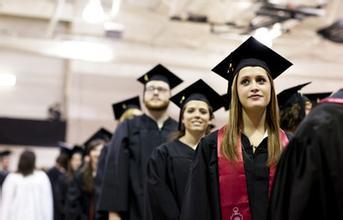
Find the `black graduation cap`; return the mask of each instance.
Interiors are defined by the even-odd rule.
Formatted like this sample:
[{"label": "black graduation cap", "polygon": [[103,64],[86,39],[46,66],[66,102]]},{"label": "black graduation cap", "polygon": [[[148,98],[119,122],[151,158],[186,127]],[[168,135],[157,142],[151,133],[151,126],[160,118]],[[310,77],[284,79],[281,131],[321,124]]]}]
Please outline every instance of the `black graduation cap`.
[{"label": "black graduation cap", "polygon": [[161,64],[159,64],[157,65],[142,76],[137,79],[137,80],[145,85],[148,82],[152,80],[157,80],[167,82],[165,83],[169,84],[171,90],[172,89],[184,81],[181,79]]},{"label": "black graduation cap", "polygon": [[268,71],[273,79],[277,78],[278,76],[292,65],[292,63],[277,53],[254,38],[250,37],[236,49],[232,52],[223,60],[211,70],[229,81],[228,94],[230,100],[231,98],[231,88],[233,81],[234,76],[238,73],[241,68],[248,66],[258,66],[262,67]]},{"label": "black graduation cap", "polygon": [[100,128],[99,130],[94,133],[91,137],[86,140],[84,144],[84,145],[86,149],[91,142],[99,139],[100,140],[105,140],[103,141],[107,142],[111,139],[112,135],[112,133],[106,129],[104,128]]},{"label": "black graduation cap", "polygon": [[[202,80],[200,79],[195,82],[181,91],[170,98],[170,100],[176,104],[180,109],[182,109],[184,105],[188,102],[192,100],[200,100],[205,102],[209,104],[208,105],[212,107],[213,111],[214,112],[223,106],[224,106],[224,103],[222,97],[206,83]],[[181,114],[180,116],[179,125],[179,130],[181,126]]]},{"label": "black graduation cap", "polygon": [[231,101],[229,96],[227,93],[220,96],[222,97],[224,104],[224,108],[227,112],[230,108],[230,103]]},{"label": "black graduation cap", "polygon": [[302,89],[305,86],[311,83],[312,82],[306,82],[308,83],[301,84],[284,90],[277,95],[277,98],[279,107],[281,110],[287,107],[292,105],[293,103],[297,103],[301,104],[303,103],[303,99],[302,96],[298,91]]},{"label": "black graduation cap", "polygon": [[306,93],[302,95],[304,96],[310,100],[310,101],[314,103],[318,103],[320,100],[330,96],[333,93],[331,92],[323,92],[319,93]]},{"label": "black graduation cap", "polygon": [[11,155],[13,153],[9,150],[2,150],[4,151],[0,151],[0,158],[3,157]]},{"label": "black graduation cap", "polygon": [[65,154],[70,158],[73,154],[78,153],[82,154],[82,155],[84,154],[84,150],[81,146],[77,145],[71,145],[65,142],[58,142],[58,146],[60,147],[60,152],[61,154]]},{"label": "black graduation cap", "polygon": [[180,109],[188,102],[192,100],[199,100],[204,101],[209,104],[212,108],[213,112],[224,106],[224,104],[222,99],[220,95],[201,79],[200,79],[195,82],[181,91],[170,98],[170,100],[176,104]]},{"label": "black graduation cap", "polygon": [[119,120],[123,113],[128,109],[132,108],[141,109],[140,103],[139,96],[137,96],[132,98],[112,104],[112,107],[114,115],[116,120]]}]

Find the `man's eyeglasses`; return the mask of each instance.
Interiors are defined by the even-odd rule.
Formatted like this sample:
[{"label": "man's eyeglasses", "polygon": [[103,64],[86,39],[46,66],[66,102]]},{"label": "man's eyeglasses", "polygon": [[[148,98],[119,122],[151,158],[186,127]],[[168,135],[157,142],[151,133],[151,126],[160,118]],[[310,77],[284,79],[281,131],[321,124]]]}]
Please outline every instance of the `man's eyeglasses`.
[{"label": "man's eyeglasses", "polygon": [[167,88],[160,87],[148,86],[150,87],[146,87],[146,91],[149,92],[154,92],[156,90],[161,93],[164,93],[169,91],[169,89]]}]

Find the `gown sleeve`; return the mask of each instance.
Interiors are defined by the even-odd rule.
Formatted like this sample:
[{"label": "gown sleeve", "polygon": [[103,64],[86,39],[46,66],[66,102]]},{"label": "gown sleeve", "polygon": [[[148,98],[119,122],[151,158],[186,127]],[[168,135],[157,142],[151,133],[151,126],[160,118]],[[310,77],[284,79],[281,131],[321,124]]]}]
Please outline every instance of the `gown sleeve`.
[{"label": "gown sleeve", "polygon": [[129,119],[120,124],[119,125],[108,146],[108,151],[103,175],[103,179],[98,206],[98,211],[119,212],[128,210],[129,194],[129,161],[128,136],[128,125]]},{"label": "gown sleeve", "polygon": [[210,177],[209,172],[209,164],[208,164],[210,152],[210,148],[209,144],[206,139],[202,139],[198,146],[196,150],[195,157],[192,164],[188,181],[186,188],[185,195],[181,212],[180,220],[195,220],[193,219],[202,220],[212,220],[211,214],[210,193],[210,185],[209,181]]},{"label": "gown sleeve", "polygon": [[95,181],[95,194],[96,214],[96,219],[107,219],[108,214],[107,211],[101,210],[99,210],[99,200],[102,187],[103,179],[104,175],[105,165],[108,149],[108,145],[104,146],[99,157],[99,161],[98,161],[96,174]]},{"label": "gown sleeve", "polygon": [[168,153],[166,149],[160,148],[156,148],[153,152],[148,162],[147,171],[146,189],[145,200],[145,219],[156,220],[164,219],[165,220],[178,220],[180,212],[176,199],[167,183],[168,173]]},{"label": "gown sleeve", "polygon": [[70,184],[68,188],[67,195],[66,194],[65,209],[64,207],[65,212],[65,216],[66,220],[76,220],[80,219],[82,215],[81,198],[81,192],[82,194],[81,187],[81,177],[82,177],[80,173],[77,173],[76,175]]}]

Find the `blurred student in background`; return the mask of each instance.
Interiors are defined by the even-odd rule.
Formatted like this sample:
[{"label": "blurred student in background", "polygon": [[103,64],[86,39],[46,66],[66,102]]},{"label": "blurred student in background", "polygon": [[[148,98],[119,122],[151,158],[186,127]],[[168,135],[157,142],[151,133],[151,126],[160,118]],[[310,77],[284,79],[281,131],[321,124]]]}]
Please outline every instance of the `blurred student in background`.
[{"label": "blurred student in background", "polygon": [[36,156],[32,150],[26,150],[20,155],[17,172],[9,174],[5,180],[3,186],[0,219],[7,220],[53,220],[53,201],[51,184],[47,175],[42,171],[35,169]]}]

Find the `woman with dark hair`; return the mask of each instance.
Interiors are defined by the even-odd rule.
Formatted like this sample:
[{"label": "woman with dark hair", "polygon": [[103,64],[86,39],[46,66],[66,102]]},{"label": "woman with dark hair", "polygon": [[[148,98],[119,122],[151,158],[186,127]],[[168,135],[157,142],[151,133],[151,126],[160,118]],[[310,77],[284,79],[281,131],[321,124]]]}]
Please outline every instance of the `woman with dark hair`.
[{"label": "woman with dark hair", "polygon": [[146,185],[145,206],[145,219],[166,220],[178,219],[180,214],[184,192],[191,162],[197,145],[202,137],[210,132],[210,126],[211,122],[214,117],[213,112],[223,106],[223,102],[220,95],[217,93],[201,79],[194,83],[171,98],[171,99],[181,110],[179,120],[179,130],[175,140],[171,142],[163,144],[154,150],[148,162]]},{"label": "woman with dark hair", "polygon": [[89,143],[86,147],[86,155],[89,156],[89,160],[76,174],[74,179],[68,188],[65,205],[65,220],[95,220],[95,200],[94,196],[95,192],[95,179],[98,159],[101,151],[105,143],[105,141],[101,139],[95,139]]},{"label": "woman with dark hair", "polygon": [[56,199],[59,207],[60,213],[59,217],[56,219],[56,217],[55,216],[55,220],[63,220],[65,219],[65,205],[68,188],[71,184],[74,179],[77,172],[80,168],[82,166],[83,160],[84,150],[81,146],[75,145],[72,149],[68,149],[66,150],[68,153],[68,157],[67,170],[65,174],[59,176],[57,183],[56,189],[58,194],[59,194]]},{"label": "woman with dark hair", "polygon": [[303,87],[311,83],[312,82],[306,82],[308,83],[301,84],[284,90],[277,95],[278,102],[280,113],[280,126],[283,130],[293,134],[296,130],[298,126],[305,117],[306,115],[306,110],[304,101],[303,97],[299,92]]},{"label": "woman with dark hair", "polygon": [[278,107],[273,80],[292,64],[269,48],[250,37],[212,70],[229,81],[228,93],[230,98],[230,110],[228,122],[226,126],[212,133],[201,140],[191,167],[190,176],[185,195],[180,219],[215,220],[225,219],[246,220],[265,220],[267,216],[268,198],[275,170],[275,166],[283,148],[289,140],[284,132],[280,129]]},{"label": "woman with dark hair", "polygon": [[17,172],[9,174],[5,181],[3,186],[0,219],[13,220],[53,220],[53,204],[51,184],[47,175],[43,171],[35,170],[35,164],[36,158],[35,153],[29,150],[25,150],[21,155],[19,160]]}]

